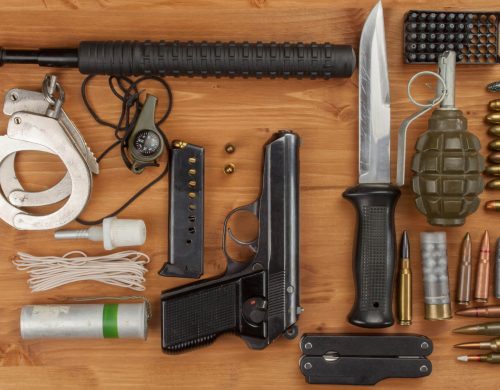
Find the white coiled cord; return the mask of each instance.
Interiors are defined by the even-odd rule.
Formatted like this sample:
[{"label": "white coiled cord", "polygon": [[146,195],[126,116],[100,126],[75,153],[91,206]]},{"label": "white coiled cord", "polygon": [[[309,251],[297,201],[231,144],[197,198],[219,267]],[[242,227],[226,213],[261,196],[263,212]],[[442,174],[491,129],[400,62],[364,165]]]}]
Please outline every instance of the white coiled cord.
[{"label": "white coiled cord", "polygon": [[144,274],[148,271],[145,265],[150,262],[149,256],[144,253],[132,250],[99,256],[88,256],[82,251],[71,251],[61,257],[51,256],[40,257],[21,252],[16,253],[18,257],[12,261],[18,270],[27,271],[30,276],[28,284],[32,292],[39,292],[49,290],[67,284],[80,281],[95,281],[118,287],[123,287],[138,291],[143,291],[145,279]]}]

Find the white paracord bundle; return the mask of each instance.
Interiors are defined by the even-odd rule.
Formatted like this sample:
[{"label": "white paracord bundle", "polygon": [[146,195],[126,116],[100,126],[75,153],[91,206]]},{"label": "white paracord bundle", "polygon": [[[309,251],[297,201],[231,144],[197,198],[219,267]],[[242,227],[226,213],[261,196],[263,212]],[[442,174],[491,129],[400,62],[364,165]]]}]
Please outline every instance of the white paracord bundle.
[{"label": "white paracord bundle", "polygon": [[150,262],[149,256],[141,252],[131,250],[100,256],[87,256],[84,252],[78,251],[67,252],[63,257],[52,256],[40,257],[18,251],[18,257],[12,261],[18,270],[26,271],[31,275],[27,283],[33,292],[46,291],[67,284],[79,281],[95,281],[118,287],[123,287],[138,291],[143,291],[145,279],[144,274],[148,271],[145,265]]}]

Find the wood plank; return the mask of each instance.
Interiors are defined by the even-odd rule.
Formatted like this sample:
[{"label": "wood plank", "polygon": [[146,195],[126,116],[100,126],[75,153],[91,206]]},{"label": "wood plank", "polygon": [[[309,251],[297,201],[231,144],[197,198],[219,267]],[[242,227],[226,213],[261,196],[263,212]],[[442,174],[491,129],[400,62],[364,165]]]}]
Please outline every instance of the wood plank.
[{"label": "wood plank", "polygon": [[[367,332],[347,324],[346,317],[353,299],[351,264],[354,212],[341,195],[344,189],[356,182],[357,160],[357,74],[346,80],[287,80],[169,79],[175,98],[173,115],[163,127],[170,139],[182,139],[206,147],[206,235],[205,278],[222,272],[226,265],[220,247],[223,219],[231,209],[256,199],[260,186],[262,146],[272,132],[288,127],[301,135],[301,298],[305,311],[299,321],[300,332]],[[186,282],[156,275],[167,256],[167,182],[163,181],[130,207],[122,217],[145,219],[148,227],[148,240],[143,250],[152,256],[145,295],[153,302],[154,313],[147,342],[119,340],[85,341],[21,341],[19,334],[19,310],[23,304],[54,302],[57,297],[108,295],[130,295],[129,291],[87,282],[32,295],[26,284],[26,274],[16,271],[10,261],[18,250],[40,255],[61,254],[76,248],[92,254],[104,253],[98,242],[54,242],[51,232],[18,232],[1,223],[0,302],[0,389],[58,388],[227,388],[244,389],[257,387],[298,389],[307,387],[297,365],[300,354],[297,341],[279,340],[264,351],[250,351],[239,338],[226,334],[209,347],[177,356],[162,355],[160,347],[159,292]],[[3,0],[1,6],[0,45],[10,48],[75,47],[80,40],[117,39],[157,40],[312,41],[358,45],[361,27],[374,1],[284,0],[164,0],[29,0],[23,1]],[[408,328],[397,326],[379,332],[408,332],[424,334],[432,338],[436,347],[431,359],[435,370],[430,377],[418,380],[386,380],[376,387],[382,389],[400,389],[403,385],[422,389],[449,388],[495,387],[493,368],[487,365],[469,365],[466,378],[462,373],[465,367],[454,360],[458,353],[451,345],[475,338],[451,335],[451,329],[476,321],[457,318],[440,323],[423,320],[422,280],[418,233],[422,231],[436,231],[414,207],[411,191],[405,187],[397,209],[397,230],[409,229],[414,277],[414,324]],[[393,143],[393,177],[395,173],[396,130],[403,119],[415,111],[406,96],[406,81],[419,70],[436,68],[402,65],[401,21],[408,8],[429,9],[438,6],[430,1],[384,0],[391,84]],[[95,178],[93,195],[84,215],[92,219],[113,210],[157,173],[147,172],[139,177],[127,172],[116,152],[101,162],[101,174]],[[500,78],[500,67],[463,66],[457,72],[457,103],[467,115],[470,129],[481,139],[484,154],[489,140],[483,118],[492,95],[485,92],[485,84]],[[85,110],[79,92],[83,76],[74,70],[56,70],[67,93],[65,108],[97,155],[113,140],[112,130],[97,125]],[[451,286],[454,294],[460,241],[467,230],[471,233],[475,257],[483,229],[488,229],[493,240],[500,236],[496,216],[479,209],[463,227],[447,229]],[[45,189],[65,174],[62,165],[52,157],[26,152],[18,160],[19,175],[30,189]],[[6,66],[0,69],[0,91],[16,87],[37,89],[46,71],[34,66]],[[108,91],[103,77],[91,86],[92,102],[106,119],[116,117],[118,108]],[[440,1],[439,9],[458,10],[498,10],[498,3],[492,0]],[[411,156],[417,138],[426,128],[426,119],[421,119],[409,129],[408,152]],[[230,161],[236,165],[235,175],[223,175],[223,166]],[[226,155],[222,147],[229,141],[237,147],[234,155]],[[480,195],[483,202],[499,196],[490,190]],[[1,115],[0,128],[6,128],[7,118]],[[152,84],[149,93],[162,92]]]}]

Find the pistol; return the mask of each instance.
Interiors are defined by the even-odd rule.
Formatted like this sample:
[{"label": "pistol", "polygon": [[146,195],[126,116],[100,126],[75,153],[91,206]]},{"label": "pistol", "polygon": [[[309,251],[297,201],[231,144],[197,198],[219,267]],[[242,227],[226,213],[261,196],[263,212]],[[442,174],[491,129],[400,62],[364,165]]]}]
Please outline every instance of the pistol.
[{"label": "pistol", "polygon": [[[162,348],[165,353],[174,353],[213,342],[221,333],[232,332],[242,337],[251,349],[263,349],[282,335],[292,340],[298,333],[296,322],[302,310],[299,300],[299,163],[298,152],[300,141],[299,136],[289,131],[279,131],[264,145],[264,157],[261,194],[255,202],[232,210],[225,219],[223,229],[222,249],[227,259],[227,269],[221,276],[204,280],[162,292],[161,300]],[[228,227],[229,220],[238,212],[251,212],[258,218],[258,236],[248,243],[237,239]],[[239,245],[245,246],[253,252],[252,258],[246,262],[236,261],[228,252],[226,245],[227,236]]]}]

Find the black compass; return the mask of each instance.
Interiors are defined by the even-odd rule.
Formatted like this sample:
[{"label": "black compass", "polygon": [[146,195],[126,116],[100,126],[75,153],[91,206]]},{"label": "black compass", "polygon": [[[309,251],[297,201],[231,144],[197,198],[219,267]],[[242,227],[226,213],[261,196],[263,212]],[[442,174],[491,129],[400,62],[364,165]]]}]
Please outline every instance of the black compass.
[{"label": "black compass", "polygon": [[145,157],[156,156],[162,148],[162,144],[161,139],[158,133],[152,130],[147,129],[143,129],[136,133],[133,141],[133,145],[135,149],[140,155]]},{"label": "black compass", "polygon": [[154,95],[147,95],[146,99],[143,105],[134,128],[131,132],[127,142],[127,147],[131,161],[131,171],[139,175],[143,171],[145,167],[153,165],[157,166],[157,160],[163,152],[165,145],[161,134],[155,123],[155,111],[157,99]]}]

